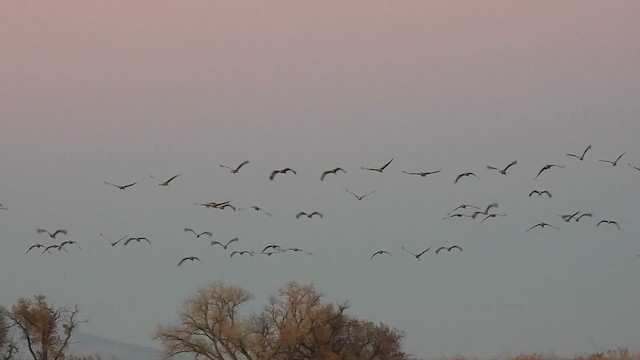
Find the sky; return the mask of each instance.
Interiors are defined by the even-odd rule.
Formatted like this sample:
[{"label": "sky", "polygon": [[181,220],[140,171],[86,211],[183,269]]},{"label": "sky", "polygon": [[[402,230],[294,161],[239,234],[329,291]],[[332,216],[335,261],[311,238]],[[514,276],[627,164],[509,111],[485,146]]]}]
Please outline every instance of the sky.
[{"label": "sky", "polygon": [[[81,330],[120,341],[159,347],[150,337],[156,325],[174,321],[181,302],[200,287],[218,279],[244,288],[256,295],[244,312],[258,311],[286,281],[313,282],[329,301],[349,300],[351,315],[385,323],[405,331],[405,351],[423,357],[463,355],[481,357],[549,350],[565,356],[636,344],[640,327],[640,252],[638,215],[640,173],[626,163],[640,167],[640,67],[639,3],[634,1],[413,1],[231,2],[195,1],[78,2],[74,1],[4,2],[0,5],[0,202],[9,209],[0,212],[0,304],[12,305],[18,297],[43,293],[56,304],[77,304],[92,320]],[[209,245],[210,240],[224,241],[238,237],[231,250],[258,250],[273,243],[314,253],[230,258],[228,251]],[[53,243],[35,229],[68,229],[65,239],[77,241],[82,248],[42,255],[26,251],[33,243]],[[497,212],[508,215],[484,221],[442,218],[461,202],[482,206],[498,202]],[[227,201],[240,207],[259,205],[274,215],[206,209],[193,202]],[[112,238],[146,235],[153,243],[111,247],[99,234]],[[591,211],[593,218],[565,224],[556,214]],[[321,210],[323,219],[295,219],[296,212]],[[204,264],[176,265],[183,256],[199,255]],[[348,172],[320,180],[321,172],[339,166]],[[184,228],[213,232],[213,238],[193,238]],[[298,171],[269,180],[270,171],[286,167]],[[433,253],[437,247],[460,245],[464,252]],[[238,174],[231,174],[219,164],[232,166],[250,160]],[[524,230],[544,220],[560,229]],[[505,177],[485,166],[503,167],[517,159]],[[418,262],[400,247],[416,252],[433,246]],[[361,170],[394,160],[383,173]],[[438,170],[442,172],[424,178],[401,173]],[[534,189],[551,191],[553,198],[527,196]],[[165,179],[182,174],[164,188],[148,176]],[[565,155],[579,153],[592,144],[583,162]],[[534,179],[544,164],[563,164]],[[622,230],[608,225],[595,226],[602,219],[617,220]],[[138,184],[121,191],[103,182]],[[616,167],[597,160],[614,158],[626,152]],[[470,171],[479,177],[453,181],[458,174]],[[360,194],[376,192],[359,202],[344,189]],[[377,249],[393,254],[368,260]]]}]

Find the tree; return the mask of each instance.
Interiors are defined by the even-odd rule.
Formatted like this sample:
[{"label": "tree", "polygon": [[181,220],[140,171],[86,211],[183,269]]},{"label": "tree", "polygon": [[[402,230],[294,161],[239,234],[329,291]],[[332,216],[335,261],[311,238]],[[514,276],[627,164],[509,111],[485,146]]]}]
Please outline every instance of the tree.
[{"label": "tree", "polygon": [[0,360],[8,360],[13,358],[17,354],[18,350],[16,345],[10,337],[10,326],[7,321],[6,313],[6,309],[0,305]]},{"label": "tree", "polygon": [[336,304],[324,302],[323,295],[310,284],[304,285],[292,282],[280,289],[277,295],[272,297],[261,312],[247,317],[242,317],[237,313],[240,307],[252,299],[252,295],[246,290],[215,281],[207,287],[200,289],[185,301],[179,313],[179,321],[175,324],[158,326],[153,337],[161,342],[166,358],[179,354],[190,354],[212,360],[240,359],[253,360],[343,359],[348,360],[404,360],[409,357],[400,349],[403,333],[386,325],[357,319],[346,314],[348,303]]},{"label": "tree", "polygon": [[79,311],[77,305],[73,307],[56,307],[48,303],[44,295],[38,294],[32,299],[20,298],[10,311],[3,311],[9,321],[9,325],[13,327],[24,342],[29,353],[34,360],[63,360],[70,344],[70,339],[80,324],[88,321],[78,319]]}]

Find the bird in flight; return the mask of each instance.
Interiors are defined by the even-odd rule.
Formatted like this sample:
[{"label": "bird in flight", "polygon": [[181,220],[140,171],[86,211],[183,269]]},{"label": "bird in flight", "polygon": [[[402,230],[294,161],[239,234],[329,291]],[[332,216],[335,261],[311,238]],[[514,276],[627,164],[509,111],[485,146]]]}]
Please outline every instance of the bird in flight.
[{"label": "bird in flight", "polygon": [[437,174],[437,173],[441,172],[441,169],[439,169],[435,171],[424,172],[418,171],[420,172],[412,172],[404,171],[403,169],[402,173],[410,175],[417,175],[423,177],[423,178],[429,175]]},{"label": "bird in flight", "polygon": [[527,232],[537,227],[539,227],[543,228],[547,226],[558,230],[560,229],[556,227],[547,223],[543,222],[542,222],[533,226],[526,230],[524,231]]},{"label": "bird in flight", "polygon": [[362,167],[361,165],[361,169],[366,170],[374,171],[376,172],[383,173],[383,172],[391,163],[394,159],[393,157],[391,160],[390,160],[384,165],[379,168],[372,168]]},{"label": "bird in flight", "polygon": [[182,265],[185,261],[198,261],[202,264],[203,264],[201,260],[198,257],[194,256],[190,256],[182,258],[178,264],[178,267]]},{"label": "bird in flight", "polygon": [[283,250],[282,249],[281,246],[274,244],[270,245],[265,246],[261,252],[261,253],[265,253],[268,249],[274,249],[274,250],[279,252]]},{"label": "bird in flight", "polygon": [[277,174],[285,174],[289,172],[291,172],[295,175],[297,175],[297,173],[296,171],[288,167],[283,169],[277,170],[273,170],[269,178],[271,180],[273,180]]},{"label": "bird in flight", "polygon": [[586,217],[590,217],[590,218],[594,215],[591,213],[584,213],[582,214],[578,215],[580,216],[575,217],[575,221],[578,222],[579,222],[581,218]]},{"label": "bird in flight", "polygon": [[221,246],[226,250],[231,243],[239,241],[238,237],[235,237],[227,242],[226,244],[222,244],[221,242],[217,241],[211,241],[211,246],[216,245],[216,244]]},{"label": "bird in flight", "polygon": [[480,222],[483,222],[490,218],[494,218],[498,216],[508,216],[505,214],[500,214],[494,213],[492,214],[487,214],[487,216]]},{"label": "bird in flight", "polygon": [[554,167],[562,168],[566,167],[562,165],[551,164],[547,164],[543,166],[534,179],[536,179],[545,171],[550,169]]},{"label": "bird in flight", "polygon": [[201,236],[206,235],[210,237],[212,236],[212,233],[208,231],[203,231],[205,232],[198,233],[192,229],[190,228],[184,228],[185,233],[186,232],[190,232],[192,233],[197,237],[195,238],[200,238]]},{"label": "bird in flight", "polygon": [[199,203],[194,203],[195,205],[199,205],[203,206],[207,208],[218,208],[221,206],[226,205],[230,203],[230,199],[229,201],[217,202]]},{"label": "bird in flight", "polygon": [[288,249],[283,249],[282,252],[290,251],[297,252],[301,252],[308,255],[313,255],[313,253],[305,251],[299,248],[286,248]]},{"label": "bird in flight", "polygon": [[253,205],[248,207],[240,208],[237,210],[242,211],[248,209],[252,209],[258,212],[262,212],[266,215],[271,217],[272,215],[271,213],[258,206]]},{"label": "bird in flight", "polygon": [[134,182],[129,184],[123,185],[119,185],[115,184],[105,181],[103,182],[106,184],[115,187],[121,190],[124,190],[128,188],[129,187],[133,186],[137,184],[137,182]]},{"label": "bird in flight", "polygon": [[147,243],[151,245],[151,242],[145,237],[130,237],[124,242],[124,246],[128,245],[129,243],[133,241],[138,241],[136,242],[141,243],[142,240],[146,241]]},{"label": "bird in flight", "polygon": [[321,181],[324,181],[324,178],[329,174],[337,174],[337,172],[341,171],[346,174],[346,171],[340,167],[336,167],[336,168],[329,170],[324,171],[321,176]]},{"label": "bird in flight", "polygon": [[506,171],[512,166],[517,164],[517,160],[516,160],[507,165],[504,169],[500,169],[492,166],[487,165],[487,169],[494,170],[498,171],[500,174],[505,175],[506,175]]},{"label": "bird in flight", "polygon": [[66,252],[68,251],[65,249],[60,245],[50,245],[45,248],[41,254],[44,254],[46,252],[50,254],[50,251],[48,250],[55,249],[60,250],[64,250]]},{"label": "bird in flight", "polygon": [[619,230],[621,229],[619,225],[616,221],[610,220],[602,220],[597,223],[596,227],[603,223],[611,224],[616,226],[618,229]]},{"label": "bird in flight", "polygon": [[498,208],[498,204],[499,203],[495,202],[490,204],[482,211],[477,211],[472,214],[471,216],[474,220],[478,215],[489,215],[489,210],[492,208]]},{"label": "bird in flight", "polygon": [[236,168],[232,168],[226,165],[219,165],[219,166],[227,169],[230,170],[230,173],[234,174],[238,173],[241,168],[246,165],[249,164],[249,160],[247,160],[239,164]]},{"label": "bird in flight", "polygon": [[247,254],[253,257],[254,253],[253,251],[249,251],[245,250],[243,251],[233,251],[230,255],[230,257],[232,257],[237,254],[239,255],[243,255]]},{"label": "bird in flight", "polygon": [[348,190],[348,188],[344,190],[348,193],[355,197],[359,201],[374,193],[376,191],[374,190],[373,190],[361,196],[357,195],[354,193]]},{"label": "bird in flight", "polygon": [[371,258],[370,256],[370,262],[375,256],[383,254],[388,254],[386,255],[392,256],[388,251],[384,250],[380,250],[372,254]]},{"label": "bird in flight", "polygon": [[457,183],[461,178],[466,177],[473,176],[479,179],[477,175],[472,172],[465,172],[467,173],[462,173],[458,175],[454,181],[454,184],[458,184]]},{"label": "bird in flight", "polygon": [[473,215],[469,215],[460,213],[455,213],[451,214],[447,215],[449,216],[443,217],[443,221],[444,220],[451,218],[458,217],[456,218],[467,217],[474,218]]},{"label": "bird in flight", "polygon": [[39,244],[35,244],[29,247],[28,250],[24,253],[26,254],[30,251],[35,248],[42,248],[46,247],[44,245],[37,243]]},{"label": "bird in flight", "polygon": [[627,163],[629,167],[630,166],[632,168],[637,170],[640,171],[640,167],[637,167],[629,163]]},{"label": "bird in flight", "polygon": [[543,194],[548,196],[549,199],[550,197],[551,199],[552,195],[549,191],[545,190],[541,191],[537,190],[534,190],[529,193],[529,197],[530,197],[534,194],[538,195],[539,196],[543,195]]},{"label": "bird in flight", "polygon": [[427,252],[427,251],[431,249],[431,246],[430,246],[426,249],[419,253],[414,253],[408,250],[402,246],[401,245],[401,249],[408,253],[412,255],[419,261],[421,256]]},{"label": "bird in flight", "polygon": [[566,153],[567,156],[574,157],[581,161],[583,161],[586,154],[592,147],[593,146],[589,145],[588,146],[584,151],[581,156],[579,156],[575,154],[570,153]]},{"label": "bird in flight", "polygon": [[121,238],[118,240],[114,242],[113,242],[102,233],[100,233],[100,236],[107,240],[110,244],[111,246],[115,246],[120,242],[126,238],[128,237],[126,235]]},{"label": "bird in flight", "polygon": [[455,248],[461,251],[461,252],[463,251],[461,247],[456,245],[454,245],[450,247],[441,247],[437,249],[435,253],[437,254],[441,251],[443,250],[447,250],[449,252],[453,249]]},{"label": "bird in flight", "polygon": [[311,213],[302,212],[298,212],[300,213],[296,214],[296,219],[299,219],[301,216],[305,216],[310,219],[315,215],[320,216],[318,217],[323,218],[323,214],[317,211],[315,211]]},{"label": "bird in flight", "polygon": [[44,233],[48,234],[49,237],[53,239],[55,239],[58,234],[62,234],[67,235],[67,231],[64,229],[59,229],[52,233],[44,229],[40,228],[36,230],[38,234]]},{"label": "bird in flight", "polygon": [[447,214],[450,214],[454,212],[459,209],[463,209],[470,208],[478,210],[481,210],[481,208],[477,206],[466,204],[461,204]]},{"label": "bird in flight", "polygon": [[170,178],[165,181],[163,181],[154,177],[150,175],[149,176],[153,179],[159,182],[159,186],[168,186],[170,182],[182,174],[177,174]]},{"label": "bird in flight", "polygon": [[618,162],[626,153],[627,152],[623,153],[614,161],[608,160],[599,160],[600,162],[604,162],[609,163],[613,166],[616,166]]},{"label": "bird in flight", "polygon": [[576,212],[572,214],[554,214],[557,216],[561,217],[565,222],[569,222],[581,212],[579,211]]},{"label": "bird in flight", "polygon": [[71,240],[66,240],[68,241],[63,241],[63,242],[59,244],[59,249],[64,249],[62,248],[66,245],[70,245],[74,244],[78,246],[79,249],[81,249],[80,245],[75,241]]}]

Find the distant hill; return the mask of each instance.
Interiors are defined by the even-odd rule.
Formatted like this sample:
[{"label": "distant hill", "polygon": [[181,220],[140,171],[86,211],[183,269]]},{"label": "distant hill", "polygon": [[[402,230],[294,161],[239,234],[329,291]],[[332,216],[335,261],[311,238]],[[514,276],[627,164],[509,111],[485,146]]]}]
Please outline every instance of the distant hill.
[{"label": "distant hill", "polygon": [[[103,360],[157,360],[161,358],[161,351],[150,347],[140,346],[113,340],[107,338],[79,332],[73,336],[73,343],[70,348],[70,353],[74,355],[85,355],[100,354]],[[182,357],[179,359],[190,359],[187,357]]]}]

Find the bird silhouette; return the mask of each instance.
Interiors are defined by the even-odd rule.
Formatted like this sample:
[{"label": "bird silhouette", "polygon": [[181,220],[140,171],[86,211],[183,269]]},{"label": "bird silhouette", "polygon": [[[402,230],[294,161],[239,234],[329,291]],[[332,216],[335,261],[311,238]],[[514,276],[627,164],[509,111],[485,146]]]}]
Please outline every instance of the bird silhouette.
[{"label": "bird silhouette", "polygon": [[548,196],[549,199],[550,197],[551,199],[552,195],[549,191],[545,190],[541,191],[537,190],[534,190],[529,193],[529,197],[530,197],[534,194],[540,196],[544,194]]},{"label": "bird silhouette", "polygon": [[41,244],[37,243],[39,244],[35,244],[29,247],[27,251],[24,253],[26,254],[32,250],[32,249],[37,248],[44,248],[45,246]]},{"label": "bird silhouette", "polygon": [[290,251],[297,252],[301,252],[307,255],[313,255],[313,253],[305,251],[299,248],[287,248],[282,250],[283,252]]},{"label": "bird silhouette", "polygon": [[543,228],[548,226],[549,227],[559,230],[560,229],[556,227],[547,223],[543,222],[541,222],[531,227],[524,231],[527,232],[537,227],[539,227]]},{"label": "bird silhouette", "polygon": [[212,236],[212,233],[208,231],[203,231],[205,232],[198,233],[192,229],[190,228],[184,228],[185,233],[186,232],[190,232],[192,233],[197,237],[195,238],[200,238],[201,236],[206,235],[210,237]]},{"label": "bird silhouette", "polygon": [[456,217],[457,218],[466,217],[475,218],[471,215],[459,213],[454,213],[452,214],[447,215],[449,216],[443,217],[443,220]]},{"label": "bird silhouette", "polygon": [[265,246],[261,252],[261,253],[265,253],[267,250],[272,249],[276,250],[277,251],[281,251],[281,246],[274,244],[269,245]]},{"label": "bird silhouette", "polygon": [[151,244],[151,242],[145,237],[130,237],[124,242],[124,246],[128,245],[129,243],[133,241],[138,241],[136,242],[141,243],[142,240],[146,241],[150,246]]},{"label": "bird silhouette", "polygon": [[194,256],[189,256],[181,259],[178,264],[178,267],[182,265],[185,261],[198,261],[202,264],[203,264],[201,260],[198,257]]},{"label": "bird silhouette", "polygon": [[454,212],[459,209],[463,209],[470,208],[478,210],[481,210],[481,208],[477,206],[473,205],[465,204],[461,204],[447,214],[450,214]]},{"label": "bird silhouette", "polygon": [[230,170],[230,173],[234,174],[238,173],[241,168],[246,165],[249,164],[249,160],[247,160],[239,164],[236,168],[232,168],[226,165],[219,165],[219,166],[227,169]]},{"label": "bird silhouette", "polygon": [[579,211],[576,212],[572,214],[554,214],[557,216],[561,217],[565,222],[569,222],[581,212]]},{"label": "bird silhouette", "polygon": [[370,258],[371,261],[375,256],[383,254],[388,254],[386,255],[392,256],[388,251],[384,250],[379,250],[372,254],[372,256]]},{"label": "bird silhouette", "polygon": [[246,254],[252,256],[254,255],[254,252],[252,251],[242,250],[244,251],[233,251],[230,255],[230,257],[232,257],[237,254],[240,255],[244,255]]},{"label": "bird silhouette", "polygon": [[63,247],[61,245],[57,244],[55,245],[50,245],[45,248],[42,252],[41,254],[43,254],[46,252],[50,254],[50,250],[53,249],[57,249],[58,251],[63,250],[66,252],[69,252],[65,249],[63,249]]},{"label": "bird silhouette", "polygon": [[627,152],[623,153],[614,161],[608,160],[599,160],[600,162],[604,162],[609,163],[613,166],[616,166],[618,162],[626,153]]},{"label": "bird silhouette", "polygon": [[118,240],[114,242],[113,242],[107,237],[102,233],[100,233],[100,236],[107,240],[110,244],[111,246],[115,246],[120,242],[126,238],[129,236],[124,236]]},{"label": "bird silhouette", "polygon": [[444,246],[437,249],[435,252],[437,255],[440,251],[444,250],[447,250],[449,253],[453,248],[460,250],[461,252],[463,251],[461,247],[457,245],[454,245],[450,247],[444,247]]},{"label": "bird silhouette", "polygon": [[383,172],[391,163],[394,159],[393,157],[391,160],[390,160],[385,164],[379,168],[372,168],[362,167],[361,165],[361,169],[366,170],[374,171],[376,172],[383,173]]},{"label": "bird silhouette", "polygon": [[150,175],[149,176],[153,179],[159,182],[159,186],[165,186],[165,187],[169,185],[171,181],[175,179],[176,178],[182,174],[177,174],[170,178],[165,181],[163,181],[154,177]]},{"label": "bird silhouette", "polygon": [[269,212],[258,206],[253,205],[248,207],[240,208],[237,210],[242,211],[248,209],[252,209],[258,212],[262,212],[266,215],[270,217],[273,215]]},{"label": "bird silhouette", "polygon": [[584,217],[588,217],[590,218],[594,215],[591,213],[584,213],[582,214],[578,215],[580,216],[575,217],[575,221],[578,222]]},{"label": "bird silhouette", "polygon": [[38,234],[45,233],[50,237],[50,238],[55,239],[58,234],[62,234],[67,235],[67,231],[64,229],[59,229],[52,233],[47,230],[40,228],[36,230]]},{"label": "bird silhouette", "polygon": [[297,175],[297,173],[296,171],[288,167],[283,169],[277,170],[273,170],[269,178],[270,180],[274,180],[275,176],[278,174],[285,174],[289,172],[291,172],[295,175]]},{"label": "bird silhouette", "polygon": [[571,153],[566,153],[566,155],[570,157],[574,157],[581,161],[583,161],[586,154],[592,147],[593,146],[589,145],[588,146],[584,151],[581,156],[576,155]]},{"label": "bird silhouette", "polygon": [[412,255],[419,261],[421,256],[427,252],[427,251],[431,249],[431,246],[430,246],[421,252],[416,254],[408,250],[402,246],[401,245],[401,249],[408,253]]},{"label": "bird silhouette", "polygon": [[506,171],[512,166],[517,164],[517,160],[516,160],[507,165],[504,169],[500,169],[492,166],[487,165],[487,169],[494,170],[498,171],[500,174],[505,175],[506,175]]},{"label": "bird silhouette", "polygon": [[236,207],[228,203],[224,204],[214,207],[215,209],[224,210],[228,208],[229,208],[234,211],[238,210],[236,208]]},{"label": "bird silhouette", "polygon": [[349,190],[348,191],[348,187],[347,189],[345,189],[347,193],[351,194],[353,196],[358,200],[362,200],[368,196],[374,193],[375,191],[373,190],[361,196],[357,195]]},{"label": "bird silhouette", "polygon": [[598,222],[596,226],[597,228],[600,224],[604,224],[603,223],[615,225],[618,229],[619,230],[621,229],[619,225],[616,221],[610,220],[602,220]]},{"label": "bird silhouette", "polygon": [[124,190],[128,188],[129,187],[136,185],[137,182],[134,182],[129,184],[123,185],[119,185],[115,184],[105,181],[103,182],[106,184],[115,187],[121,190]]},{"label": "bird silhouette", "polygon": [[404,171],[403,169],[402,173],[410,175],[417,175],[423,177],[423,178],[429,175],[431,175],[436,174],[441,172],[441,169],[438,169],[440,170],[425,172],[420,171],[418,172],[412,172]]},{"label": "bird silhouette", "polygon": [[230,203],[230,199],[229,201],[217,202],[199,203],[194,203],[194,205],[198,205],[203,206],[207,208],[218,208],[221,206],[222,206],[226,205]]},{"label": "bird silhouette", "polygon": [[462,173],[457,176],[454,181],[454,184],[458,184],[457,183],[461,178],[466,177],[473,176],[479,179],[477,175],[472,172],[464,172],[466,173]]},{"label": "bird silhouette", "polygon": [[329,174],[336,174],[340,171],[346,174],[346,171],[340,167],[336,167],[336,168],[329,170],[324,171],[321,176],[321,181],[324,181],[324,178]]},{"label": "bird silhouette", "polygon": [[494,218],[498,216],[502,216],[504,217],[508,215],[504,214],[500,214],[494,213],[492,214],[487,214],[486,217],[480,222],[483,222],[490,218]]},{"label": "bird silhouette", "polygon": [[226,250],[231,243],[239,241],[239,239],[240,238],[236,237],[230,240],[225,244],[223,244],[217,241],[211,241],[211,246],[216,245],[216,244],[221,246]]},{"label": "bird silhouette", "polygon": [[59,249],[64,249],[62,248],[66,245],[70,245],[74,244],[78,246],[79,249],[81,249],[80,245],[75,241],[71,240],[66,240],[59,244]]},{"label": "bird silhouette", "polygon": [[496,202],[489,204],[484,210],[480,211],[476,211],[470,216],[474,219],[479,215],[489,215],[489,210],[492,208],[497,208],[499,207],[497,202]]},{"label": "bird silhouette", "polygon": [[543,166],[534,179],[536,179],[545,171],[550,169],[554,167],[562,168],[566,167],[562,165],[551,164],[547,164]]},{"label": "bird silhouette", "polygon": [[323,214],[317,211],[315,211],[311,213],[302,212],[298,212],[300,213],[296,214],[296,219],[299,219],[301,216],[305,216],[310,219],[315,215],[320,216],[318,217],[323,218]]}]

